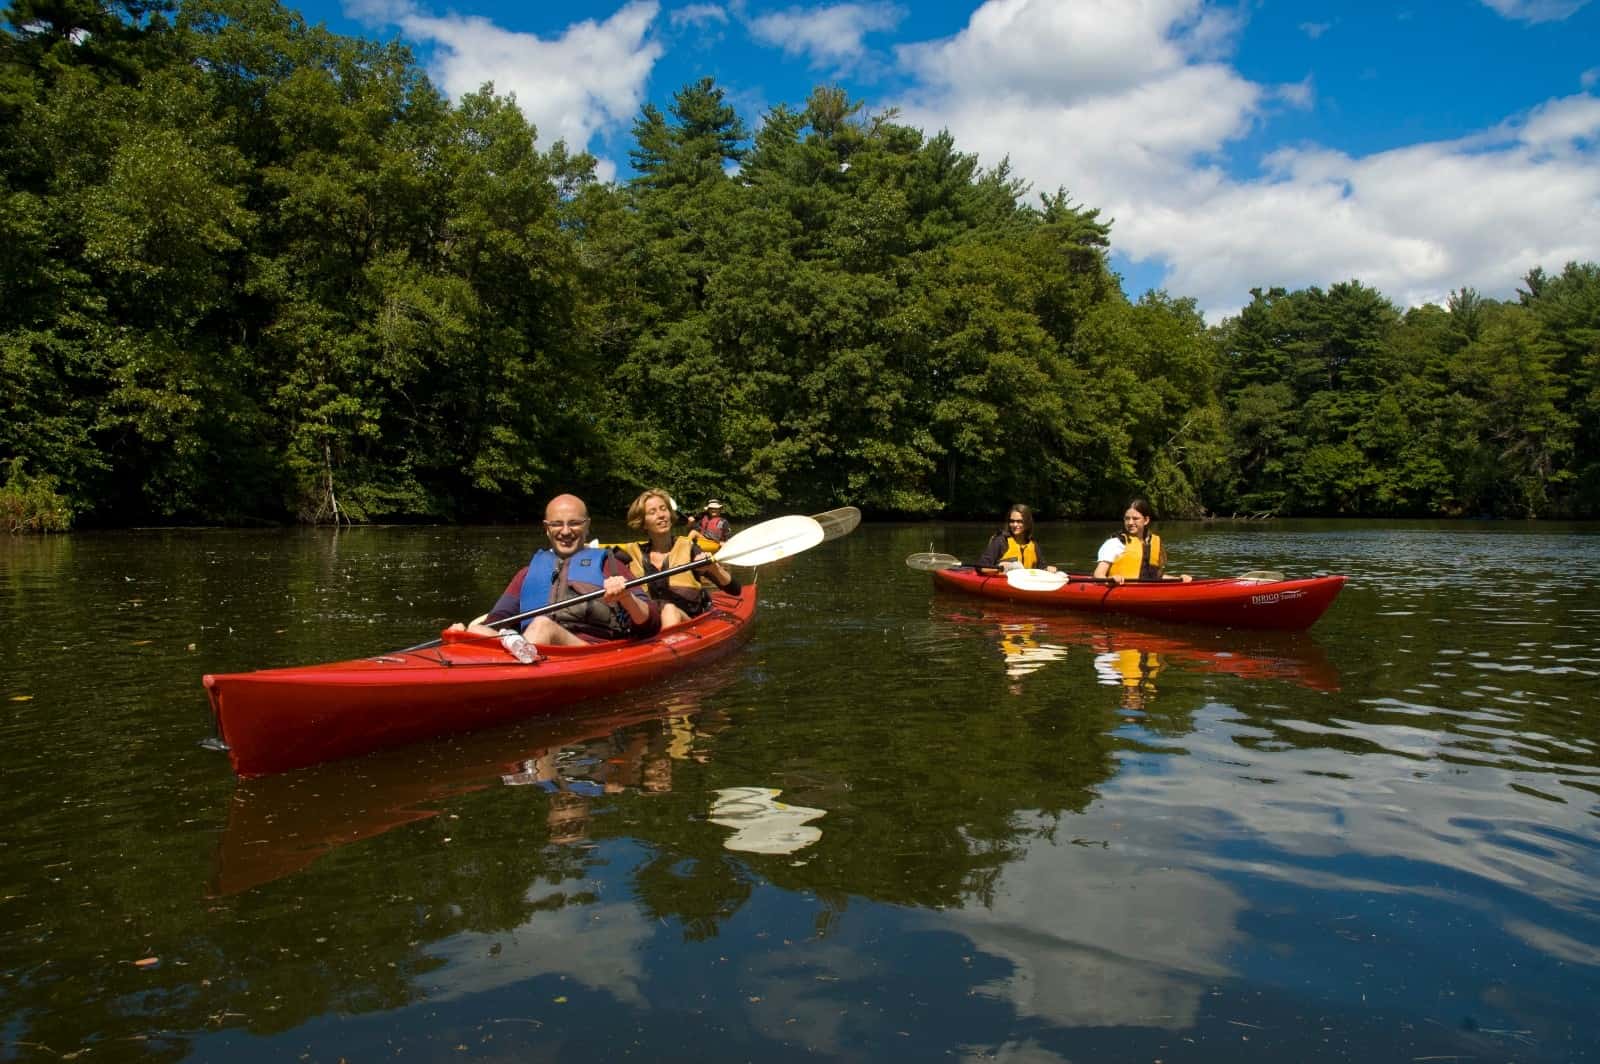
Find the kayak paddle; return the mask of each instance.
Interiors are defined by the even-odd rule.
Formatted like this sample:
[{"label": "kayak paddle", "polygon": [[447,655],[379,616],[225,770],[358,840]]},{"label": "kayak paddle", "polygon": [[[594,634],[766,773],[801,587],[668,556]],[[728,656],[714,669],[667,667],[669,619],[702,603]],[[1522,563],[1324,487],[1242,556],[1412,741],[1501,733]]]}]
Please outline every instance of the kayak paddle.
[{"label": "kayak paddle", "polygon": [[[1004,576],[1013,587],[1026,590],[1054,590],[1069,581],[1067,574],[1040,569],[1010,568]],[[912,554],[906,558],[906,565],[914,570],[930,572],[959,567],[977,568],[975,563],[965,562],[951,555],[931,551]]]},{"label": "kayak paddle", "polygon": [[951,555],[931,551],[911,554],[905,559],[908,567],[915,570],[928,572],[972,565]]},{"label": "kayak paddle", "polygon": [[[629,589],[716,562],[752,567],[767,564],[802,552],[824,541],[826,531],[816,519],[802,515],[792,515],[772,519],[750,527],[730,537],[716,555],[707,555],[685,564],[668,568],[627,581],[623,586]],[[575,604],[603,597],[605,589],[599,589],[494,621],[496,626],[557,612]],[[394,652],[405,653],[440,645],[444,639],[438,638]]]},{"label": "kayak paddle", "polygon": [[855,506],[847,506],[812,516],[822,526],[824,534],[823,542],[828,542],[848,534],[859,525],[861,518],[861,511]]},{"label": "kayak paddle", "polygon": [[1010,586],[1019,590],[1040,591],[1054,591],[1066,585],[1072,578],[1066,573],[1026,568],[1012,568],[1005,573],[1005,579]]}]

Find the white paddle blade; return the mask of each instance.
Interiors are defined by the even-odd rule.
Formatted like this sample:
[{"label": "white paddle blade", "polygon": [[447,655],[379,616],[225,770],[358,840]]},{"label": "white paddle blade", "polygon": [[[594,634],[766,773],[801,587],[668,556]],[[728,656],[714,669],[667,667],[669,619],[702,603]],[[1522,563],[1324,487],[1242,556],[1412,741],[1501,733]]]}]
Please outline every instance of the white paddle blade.
[{"label": "white paddle blade", "polygon": [[1067,574],[1038,569],[1014,568],[1006,572],[1006,580],[1011,587],[1021,590],[1038,591],[1054,591],[1066,585],[1070,579]]},{"label": "white paddle blade", "polygon": [[753,526],[730,537],[715,556],[718,562],[754,567],[770,563],[807,550],[823,541],[824,529],[815,519],[801,514],[776,518]]},{"label": "white paddle blade", "polygon": [[830,541],[849,534],[858,526],[861,520],[861,511],[852,505],[812,516],[824,529],[824,541]]},{"label": "white paddle blade", "polygon": [[935,571],[947,569],[962,565],[961,560],[951,555],[934,552],[922,552],[909,555],[906,559],[906,563],[909,568],[920,571]]},{"label": "white paddle blade", "polygon": [[1248,571],[1237,578],[1241,581],[1260,582],[1276,582],[1284,580],[1285,576],[1282,572],[1261,570]]}]

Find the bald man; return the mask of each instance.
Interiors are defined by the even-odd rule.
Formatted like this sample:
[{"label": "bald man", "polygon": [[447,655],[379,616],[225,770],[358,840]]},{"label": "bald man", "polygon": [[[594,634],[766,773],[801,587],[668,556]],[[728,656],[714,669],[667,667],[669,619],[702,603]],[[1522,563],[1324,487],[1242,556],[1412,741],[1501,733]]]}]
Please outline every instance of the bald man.
[{"label": "bald man", "polygon": [[[516,626],[530,643],[549,645],[578,645],[650,635],[659,629],[659,608],[642,588],[625,588],[631,574],[626,560],[609,549],[586,547],[590,522],[586,504],[575,495],[562,494],[549,501],[543,523],[549,546],[540,548],[512,580],[491,610],[469,623],[452,625],[451,630],[465,630],[489,637],[498,637],[502,627]],[[604,590],[603,596],[528,620],[499,624],[503,619],[596,590]]]}]

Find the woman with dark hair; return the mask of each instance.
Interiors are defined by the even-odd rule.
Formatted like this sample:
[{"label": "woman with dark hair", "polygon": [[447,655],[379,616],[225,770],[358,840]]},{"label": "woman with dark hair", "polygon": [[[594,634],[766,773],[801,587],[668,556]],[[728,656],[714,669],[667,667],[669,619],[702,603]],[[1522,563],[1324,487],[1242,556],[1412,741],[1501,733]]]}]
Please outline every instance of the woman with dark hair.
[{"label": "woman with dark hair", "polygon": [[1015,568],[1045,568],[1052,572],[1056,571],[1055,567],[1045,565],[1037,544],[1033,537],[1034,518],[1031,508],[1027,504],[1017,503],[1009,509],[1005,528],[993,537],[975,564],[978,570],[1007,570]]},{"label": "woman with dark hair", "polygon": [[1189,582],[1193,579],[1187,574],[1170,578],[1163,575],[1167,557],[1160,536],[1152,531],[1150,526],[1154,519],[1153,509],[1147,500],[1137,496],[1126,507],[1123,517],[1123,531],[1106,540],[1099,550],[1094,577],[1121,584],[1128,580],[1157,580],[1168,579]]},{"label": "woman with dark hair", "polygon": [[[645,541],[623,544],[618,548],[627,558],[634,576],[639,577],[694,562],[707,555],[690,537],[674,535],[676,511],[672,498],[662,489],[652,488],[641,493],[628,508],[627,519],[629,526],[645,533]],[[742,586],[729,571],[714,561],[697,568],[648,584],[650,597],[660,604],[660,628],[665,629],[678,625],[704,611],[709,604],[709,596],[702,581],[702,576],[731,594],[739,594]]]}]

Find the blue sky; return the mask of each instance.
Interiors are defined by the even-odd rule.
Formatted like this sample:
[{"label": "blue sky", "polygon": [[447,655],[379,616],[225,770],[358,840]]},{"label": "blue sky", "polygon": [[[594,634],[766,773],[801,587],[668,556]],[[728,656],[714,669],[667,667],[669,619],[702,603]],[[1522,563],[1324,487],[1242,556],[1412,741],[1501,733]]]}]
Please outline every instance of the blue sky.
[{"label": "blue sky", "polygon": [[983,2],[768,3],[763,0],[638,0],[557,5],[493,0],[308,0],[291,6],[338,32],[409,42],[436,83],[454,98],[491,79],[500,93],[514,93],[546,144],[558,136],[601,157],[603,176],[626,177],[631,124],[647,100],[665,106],[678,88],[704,75],[715,77],[753,129],[776,102],[798,104],[819,84],[839,84],[874,111],[898,107],[901,120],[930,132],[950,128],[958,147],[991,165],[1004,158],[1040,192],[1060,188],[1113,220],[1114,261],[1132,297],[1153,286],[1198,299],[1212,321],[1239,308],[1255,286],[1303,287],[1359,278],[1404,306],[1439,300],[1461,285],[1509,298],[1528,268],[1600,259],[1600,0],[1457,0],[1411,3],[1160,0],[990,0]]}]

